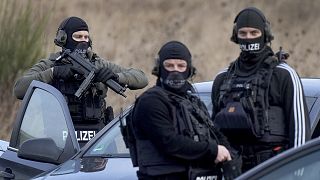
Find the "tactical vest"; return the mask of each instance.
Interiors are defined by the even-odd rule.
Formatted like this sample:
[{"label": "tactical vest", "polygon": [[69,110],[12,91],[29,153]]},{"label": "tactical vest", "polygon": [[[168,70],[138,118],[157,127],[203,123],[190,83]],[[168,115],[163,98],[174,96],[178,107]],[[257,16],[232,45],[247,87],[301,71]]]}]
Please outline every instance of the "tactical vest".
[{"label": "tactical vest", "polygon": [[[210,117],[203,102],[197,97],[190,95],[188,99],[175,95],[166,91],[161,88],[156,86],[146,92],[149,93],[155,93],[163,97],[171,106],[171,115],[173,118],[173,122],[175,125],[175,130],[177,133],[194,140],[195,141],[202,141],[217,140],[209,129],[213,124],[209,122]],[[151,141],[146,138],[139,138],[135,131],[137,130],[132,122],[132,117],[134,113],[134,108],[127,117],[126,122],[126,128],[122,123],[121,127],[122,133],[126,144],[130,151],[130,155],[134,166],[139,166],[139,171],[146,174],[155,176],[158,175],[182,172],[186,172],[190,166],[186,161],[174,158],[164,154],[155,147]],[[211,163],[210,168],[211,170],[213,168]],[[137,98],[136,105],[139,100],[139,98]]]},{"label": "tactical vest", "polygon": [[216,114],[214,122],[227,137],[230,142],[242,144],[250,144],[258,142],[282,142],[286,140],[288,136],[283,109],[279,106],[270,106],[268,96],[273,70],[279,64],[278,60],[272,57],[270,57],[261,64],[259,69],[254,74],[246,76],[240,76],[235,73],[235,63],[231,64],[224,80],[220,88],[220,95],[217,103],[219,107],[220,111]]},{"label": "tactical vest", "polygon": [[[113,111],[111,107],[106,108],[106,103],[104,99],[106,92],[100,83],[96,83],[91,86],[80,99],[74,95],[80,86],[84,78],[81,77],[68,80],[58,79],[53,79],[52,85],[60,91],[64,96],[67,102],[71,117],[76,131],[76,135],[79,142],[86,142],[81,144],[81,146],[87,142],[111,120],[113,119]],[[54,65],[62,65],[57,63]]]}]

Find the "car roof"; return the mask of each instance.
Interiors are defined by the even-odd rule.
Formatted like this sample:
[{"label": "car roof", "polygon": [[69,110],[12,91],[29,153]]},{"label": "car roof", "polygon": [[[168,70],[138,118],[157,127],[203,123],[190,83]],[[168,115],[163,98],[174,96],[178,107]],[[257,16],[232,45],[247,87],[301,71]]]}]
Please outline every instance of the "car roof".
[{"label": "car roof", "polygon": [[207,92],[210,93],[211,93],[213,82],[214,81],[208,81],[204,82],[194,83],[193,86],[196,92],[203,93]]},{"label": "car roof", "polygon": [[[314,97],[319,97],[320,95],[320,78],[301,78],[302,83],[304,88],[304,91],[307,96]],[[193,86],[197,93],[198,92],[203,93],[207,92],[210,93],[212,89],[213,81],[208,81],[204,82],[194,83]]]},{"label": "car roof", "polygon": [[315,97],[319,97],[320,95],[320,79],[318,78],[301,78],[302,83],[304,87],[305,94],[308,96]]}]

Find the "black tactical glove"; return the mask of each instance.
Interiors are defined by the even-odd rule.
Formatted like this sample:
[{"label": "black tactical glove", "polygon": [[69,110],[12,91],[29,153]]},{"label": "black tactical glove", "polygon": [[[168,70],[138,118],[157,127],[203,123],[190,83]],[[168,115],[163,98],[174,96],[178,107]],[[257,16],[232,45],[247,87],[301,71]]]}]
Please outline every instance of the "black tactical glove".
[{"label": "black tactical glove", "polygon": [[73,78],[74,76],[77,72],[72,66],[71,64],[67,64],[63,65],[55,66],[53,68],[53,77],[56,79],[63,79],[65,80]]},{"label": "black tactical glove", "polygon": [[236,157],[230,161],[227,161],[222,163],[223,175],[225,180],[232,180],[241,175],[242,161],[242,157],[240,156],[238,156]]},{"label": "black tactical glove", "polygon": [[117,74],[113,73],[111,69],[104,67],[102,68],[101,68],[96,71],[96,75],[95,80],[97,82],[101,82],[105,83],[107,80],[112,79],[116,81],[118,81],[119,76]]}]

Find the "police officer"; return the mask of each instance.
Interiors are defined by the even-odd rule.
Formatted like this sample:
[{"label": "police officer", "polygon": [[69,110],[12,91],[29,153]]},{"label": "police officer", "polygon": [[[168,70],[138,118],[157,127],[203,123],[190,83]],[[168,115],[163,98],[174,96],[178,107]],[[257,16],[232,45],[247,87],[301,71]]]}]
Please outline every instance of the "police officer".
[{"label": "police officer", "polygon": [[[103,82],[105,82],[109,79],[112,79],[124,86],[125,85],[131,89],[139,89],[145,87],[148,83],[147,77],[145,75],[141,70],[130,68],[125,68],[112,63],[101,58],[96,54],[91,51],[92,43],[89,34],[89,29],[87,23],[82,19],[78,17],[67,17],[59,26],[54,42],[58,46],[62,47],[62,51],[50,55],[48,59],[42,59],[32,67],[21,77],[16,82],[14,88],[14,93],[17,98],[21,99],[25,96],[26,91],[32,80],[38,80],[52,85],[61,91],[67,101],[73,122],[77,131],[77,137],[79,141],[88,141],[92,135],[88,136],[88,132],[94,131],[95,133],[103,128],[106,123],[111,119],[113,115],[112,108],[106,108],[106,103],[104,99],[106,97],[107,87]],[[98,69],[94,81],[95,82],[79,100],[74,94],[84,79],[80,76],[80,72],[67,63],[69,60],[65,58],[58,62],[56,60],[62,53],[66,49],[77,52],[94,65]],[[87,137],[83,136],[87,133]]]},{"label": "police officer", "polygon": [[[193,76],[195,70],[192,64],[191,55],[187,47],[179,41],[170,41],[162,46],[158,54],[159,58],[153,72],[158,78],[155,86],[149,89],[138,98],[135,104],[132,117],[132,127],[136,141],[137,156],[139,169],[138,174],[139,179],[160,179],[173,180],[196,178],[212,178],[216,175],[217,163],[229,161],[232,158],[228,149],[228,144],[224,138],[220,136],[210,124],[211,121],[204,104],[196,97],[189,93],[194,91],[191,85],[187,80]],[[197,171],[192,168],[208,169],[213,171],[197,175]],[[220,137],[218,139],[212,136]]]},{"label": "police officer", "polygon": [[213,113],[214,122],[227,137],[231,145],[235,146],[238,150],[242,152],[243,162],[243,172],[270,158],[286,149],[300,146],[310,139],[310,127],[308,113],[305,101],[303,89],[298,74],[281,58],[276,58],[269,44],[273,39],[269,23],[262,12],[258,8],[250,7],[241,11],[235,18],[233,31],[231,39],[234,43],[239,44],[241,51],[240,56],[231,64],[227,70],[220,73],[215,78],[212,91]]}]

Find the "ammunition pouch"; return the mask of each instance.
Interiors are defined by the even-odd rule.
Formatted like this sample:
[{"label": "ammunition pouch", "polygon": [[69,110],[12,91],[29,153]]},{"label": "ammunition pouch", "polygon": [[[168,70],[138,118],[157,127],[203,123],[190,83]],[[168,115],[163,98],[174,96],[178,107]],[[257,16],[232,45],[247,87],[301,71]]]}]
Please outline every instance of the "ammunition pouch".
[{"label": "ammunition pouch", "polygon": [[288,145],[282,144],[271,144],[273,145],[268,145],[268,147],[263,147],[263,145],[249,146],[243,146],[243,152],[242,157],[243,163],[243,167],[242,169],[244,172],[250,169],[267,160],[283,152],[287,149],[288,149]]},{"label": "ammunition pouch", "polygon": [[126,123],[124,126],[122,118],[121,120],[120,118],[120,129],[126,146],[129,150],[130,155],[133,166],[134,167],[138,167],[138,159],[137,152],[136,141],[133,133],[132,116],[133,110],[131,110],[126,118]]},{"label": "ammunition pouch", "polygon": [[106,125],[111,121],[114,119],[114,114],[112,106],[108,106],[104,111],[104,124]]},{"label": "ammunition pouch", "polygon": [[136,140],[137,150],[139,169],[140,172],[152,176],[157,176],[167,174],[183,172],[186,172],[187,168],[184,161],[180,159],[172,157],[166,155],[162,152],[158,150],[158,148],[154,146],[152,142],[148,140],[136,139]]},{"label": "ammunition pouch", "polygon": [[83,116],[85,120],[96,121],[98,121],[104,118],[103,113],[104,113],[103,111],[105,104],[104,99],[99,96],[101,95],[94,95],[94,97],[91,93],[87,95],[89,96],[84,97],[83,101],[84,101],[83,107],[85,110]]},{"label": "ammunition pouch", "polygon": [[270,135],[277,136],[286,137],[288,133],[285,124],[285,116],[282,108],[278,106],[270,106],[270,108],[268,110],[268,114],[269,116],[268,121],[269,121],[268,123],[270,131]]},{"label": "ammunition pouch", "polygon": [[222,163],[223,175],[225,180],[232,180],[241,175],[242,171],[242,156],[238,155],[231,160],[232,161],[227,161]]},{"label": "ammunition pouch", "polygon": [[[248,140],[253,140],[259,137],[260,137],[257,130],[259,127],[255,121],[252,121],[251,117],[245,112],[243,105],[239,102],[230,102],[229,104],[218,113],[217,114],[214,121],[216,125],[220,128],[221,132],[224,133],[227,137],[231,137],[233,141],[234,140],[239,143],[244,142],[248,142]],[[239,137],[239,134],[241,134],[241,137]]]},{"label": "ammunition pouch", "polygon": [[274,153],[271,148],[270,150],[265,150],[253,153],[254,154],[242,155],[243,159],[243,170],[244,172],[251,169],[252,168],[265,161],[269,159],[274,156],[275,156],[275,153]]}]

